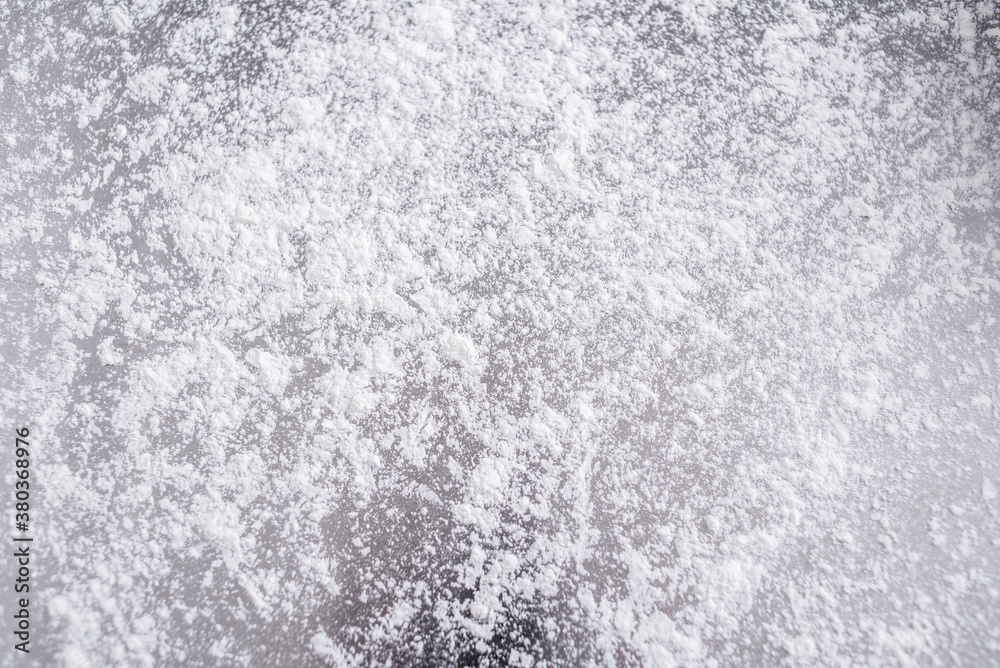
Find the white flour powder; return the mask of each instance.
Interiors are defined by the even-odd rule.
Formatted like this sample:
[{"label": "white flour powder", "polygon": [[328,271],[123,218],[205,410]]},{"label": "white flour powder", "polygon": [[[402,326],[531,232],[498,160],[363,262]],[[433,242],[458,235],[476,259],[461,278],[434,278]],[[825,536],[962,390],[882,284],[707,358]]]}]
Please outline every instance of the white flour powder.
[{"label": "white flour powder", "polygon": [[1000,12],[991,3],[467,2],[422,5],[313,2],[0,2],[2,125],[3,427],[30,425],[35,439],[37,579],[32,657],[3,654],[4,666],[721,666],[994,665],[1000,662],[1000,246]]}]

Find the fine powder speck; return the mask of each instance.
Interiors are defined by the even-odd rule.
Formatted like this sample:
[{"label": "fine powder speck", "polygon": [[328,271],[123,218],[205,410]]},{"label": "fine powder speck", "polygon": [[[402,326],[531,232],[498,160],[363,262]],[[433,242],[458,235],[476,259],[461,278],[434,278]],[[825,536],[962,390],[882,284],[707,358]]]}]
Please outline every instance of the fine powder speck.
[{"label": "fine powder speck", "polygon": [[0,86],[0,276],[3,428],[31,427],[35,549],[31,657],[0,653],[0,666],[519,666],[987,666],[1000,662],[1000,11],[991,2],[513,2],[369,3],[148,0],[65,2],[0,0],[4,71]]}]

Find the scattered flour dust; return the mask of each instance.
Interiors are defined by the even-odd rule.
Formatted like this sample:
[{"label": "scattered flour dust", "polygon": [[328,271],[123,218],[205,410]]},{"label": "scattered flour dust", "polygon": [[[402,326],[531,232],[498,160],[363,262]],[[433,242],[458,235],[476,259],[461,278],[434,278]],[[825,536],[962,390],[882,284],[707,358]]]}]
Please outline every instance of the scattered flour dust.
[{"label": "scattered flour dust", "polygon": [[32,464],[38,487],[35,664],[39,666],[721,666],[994,665],[1000,661],[1000,246],[1000,13],[992,3],[472,2],[26,2],[2,0],[2,221],[4,425],[29,424],[39,446]]}]

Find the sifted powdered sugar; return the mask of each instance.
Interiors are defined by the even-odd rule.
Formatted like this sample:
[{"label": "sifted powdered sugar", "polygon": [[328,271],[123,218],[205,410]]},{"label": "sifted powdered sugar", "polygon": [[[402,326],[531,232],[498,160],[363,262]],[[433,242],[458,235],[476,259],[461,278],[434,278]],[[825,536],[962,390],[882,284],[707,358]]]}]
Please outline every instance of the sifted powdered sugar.
[{"label": "sifted powdered sugar", "polygon": [[115,5],[0,2],[4,41],[2,218],[4,425],[29,425],[37,443],[37,630],[30,659],[3,653],[3,665],[123,666],[586,665],[984,665],[1000,661],[999,439],[1000,249],[997,244],[1000,16],[990,3],[596,3],[476,3],[169,2],[136,0]]}]

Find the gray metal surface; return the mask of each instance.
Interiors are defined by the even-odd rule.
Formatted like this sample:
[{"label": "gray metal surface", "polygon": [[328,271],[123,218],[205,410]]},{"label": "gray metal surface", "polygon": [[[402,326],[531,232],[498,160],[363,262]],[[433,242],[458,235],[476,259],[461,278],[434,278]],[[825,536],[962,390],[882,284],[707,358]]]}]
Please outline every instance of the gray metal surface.
[{"label": "gray metal surface", "polygon": [[[987,7],[855,5],[728,7],[701,4],[450,5],[446,21],[436,8],[310,3],[133,3],[128,6],[2,2],[2,215],[1,430],[32,429],[33,571],[31,656],[11,649],[13,550],[3,549],[1,666],[640,665],[994,665],[1000,662],[1000,507],[991,486],[1000,482],[997,20]],[[13,537],[13,451],[3,448],[4,528]]]}]

